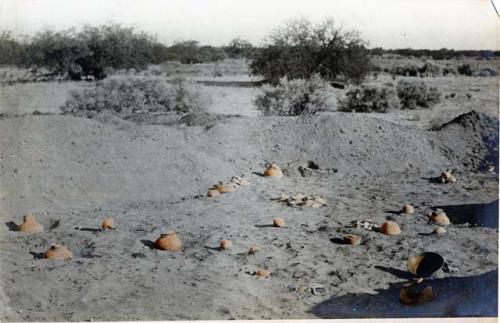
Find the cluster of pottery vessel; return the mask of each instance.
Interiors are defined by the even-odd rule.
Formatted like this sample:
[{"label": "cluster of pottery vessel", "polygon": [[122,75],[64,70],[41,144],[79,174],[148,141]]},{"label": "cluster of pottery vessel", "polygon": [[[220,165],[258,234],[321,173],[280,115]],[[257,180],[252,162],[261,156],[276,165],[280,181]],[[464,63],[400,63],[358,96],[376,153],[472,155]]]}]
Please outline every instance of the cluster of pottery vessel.
[{"label": "cluster of pottery vessel", "polygon": [[[400,299],[403,304],[411,305],[422,304],[433,299],[433,292],[431,287],[417,288],[422,279],[420,278],[405,287],[400,291]],[[292,196],[283,193],[279,198],[273,199],[291,206],[309,206],[315,208],[326,206],[326,202],[323,197],[299,193]],[[154,242],[154,247],[159,250],[175,252],[182,250],[182,242],[175,231],[168,231],[161,234]],[[220,182],[208,190],[207,196],[211,198],[234,191],[236,187],[251,185],[244,177],[233,176],[229,182]],[[357,227],[362,226],[369,230],[377,230],[386,235],[401,235],[401,229],[396,222],[388,220],[379,226],[374,225],[368,221],[361,223],[357,221]],[[434,235],[446,233],[445,226],[450,224],[450,220],[441,208],[429,212],[428,217],[430,222],[438,225],[433,231]],[[72,260],[72,254],[66,247],[58,244],[52,244],[48,250],[43,253],[43,258],[53,260]],[[43,232],[43,226],[37,222],[35,216],[30,214],[23,217],[23,222],[17,228],[19,232],[34,233]],[[408,270],[417,276],[422,276],[419,270],[427,258],[427,264],[430,257],[423,255],[413,257],[408,260]],[[282,178],[283,173],[280,167],[274,163],[267,166],[263,173],[264,177]],[[347,234],[342,237],[343,244],[356,245],[362,244],[362,237],[352,234]],[[451,175],[451,171],[447,170],[438,178],[441,183],[454,183],[457,179]],[[114,230],[114,223],[112,218],[105,218],[100,224],[101,231]],[[400,214],[415,214],[415,207],[407,202],[401,207]],[[219,250],[224,251],[232,248],[232,241],[223,238],[219,243]],[[282,217],[273,218],[272,226],[279,228],[285,227],[285,221]],[[254,273],[256,277],[266,278],[270,275],[269,271],[261,269]],[[249,248],[247,254],[251,255],[260,251],[262,247],[254,245]]]},{"label": "cluster of pottery vessel", "polygon": [[222,194],[234,192],[237,187],[242,186],[248,186],[251,184],[245,179],[237,176],[233,176],[229,182],[222,182],[222,181],[216,184],[208,190],[207,195],[208,197],[213,198],[221,195]]}]

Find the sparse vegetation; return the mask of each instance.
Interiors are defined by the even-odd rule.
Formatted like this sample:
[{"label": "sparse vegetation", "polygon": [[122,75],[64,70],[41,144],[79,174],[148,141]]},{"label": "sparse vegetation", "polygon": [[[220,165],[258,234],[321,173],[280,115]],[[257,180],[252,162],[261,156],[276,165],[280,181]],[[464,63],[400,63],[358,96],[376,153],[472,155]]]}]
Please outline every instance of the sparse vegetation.
[{"label": "sparse vegetation", "polygon": [[430,87],[426,85],[423,81],[419,81],[401,80],[397,85],[397,94],[400,100],[402,109],[415,109],[418,107],[429,108],[439,102],[441,97],[441,94],[436,87]]},{"label": "sparse vegetation", "polygon": [[73,91],[69,99],[61,109],[65,113],[79,116],[90,117],[101,111],[105,110],[117,113],[121,116],[125,118],[134,114],[142,113],[161,112],[176,112],[181,113],[198,112],[202,110],[204,105],[205,100],[200,90],[194,85],[181,80],[177,80],[172,84],[167,82],[161,78],[127,77],[129,78],[112,78],[97,82],[90,87],[79,91]]},{"label": "sparse vegetation", "polygon": [[289,21],[269,35],[269,44],[255,52],[250,63],[251,72],[255,75],[261,75],[276,85],[284,75],[289,79],[310,79],[314,74],[318,74],[323,78],[330,81],[337,80],[360,83],[370,70],[369,53],[365,46],[366,44],[356,32],[344,30],[334,24],[333,20],[328,19],[318,24],[314,24],[308,20],[301,19]]},{"label": "sparse vegetation", "polygon": [[350,112],[387,112],[391,110],[396,110],[400,108],[400,104],[393,85],[390,82],[389,84],[379,85],[363,85],[349,89],[346,93],[346,98],[342,100],[339,107],[339,111]]},{"label": "sparse vegetation", "polygon": [[311,115],[324,110],[331,108],[335,105],[335,99],[331,87],[328,83],[321,79],[319,75],[314,75],[310,80],[299,79],[289,80],[285,77],[279,80],[278,85],[264,85],[261,90],[261,94],[256,97],[255,104],[258,110],[262,111],[264,115],[290,116],[307,115]]},{"label": "sparse vegetation", "polygon": [[473,70],[470,64],[465,63],[460,65],[457,68],[457,70],[460,75],[471,76],[472,76],[473,72]]}]

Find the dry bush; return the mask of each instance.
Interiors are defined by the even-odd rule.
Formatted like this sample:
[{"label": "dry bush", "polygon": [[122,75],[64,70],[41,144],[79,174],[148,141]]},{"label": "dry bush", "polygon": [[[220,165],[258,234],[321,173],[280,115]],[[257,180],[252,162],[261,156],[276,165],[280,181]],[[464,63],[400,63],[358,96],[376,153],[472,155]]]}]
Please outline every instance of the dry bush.
[{"label": "dry bush", "polygon": [[303,115],[310,115],[329,109],[333,109],[336,103],[334,94],[330,85],[326,82],[318,75],[314,75],[311,79],[307,80],[302,79],[288,80],[286,77],[281,79],[276,86],[266,85],[262,86],[261,93],[256,98],[254,102],[258,110],[262,111],[264,115],[292,116]]},{"label": "dry bush", "polygon": [[468,76],[472,76],[474,70],[471,65],[467,63],[464,63],[457,66],[457,70],[460,75]]},{"label": "dry bush", "polygon": [[420,106],[420,107],[429,108],[439,102],[441,97],[441,94],[436,87],[428,87],[423,81],[405,80],[400,80],[397,86],[397,94],[400,100],[401,105],[401,109],[415,109]]},{"label": "dry bush", "polygon": [[144,113],[165,112],[191,113],[202,111],[206,101],[202,94],[201,90],[196,85],[180,80],[169,83],[161,78],[128,77],[124,78],[112,78],[97,82],[90,87],[84,89],[79,91],[73,91],[70,97],[61,109],[65,113],[71,114],[79,116],[90,117],[100,112],[105,110],[117,113],[123,117],[128,117],[134,114]]},{"label": "dry bush", "polygon": [[352,88],[346,92],[346,98],[342,100],[338,111],[351,112],[387,112],[391,110],[396,110],[400,108],[400,104],[396,92],[392,83],[381,85],[363,85]]},{"label": "dry bush", "polygon": [[417,64],[412,64],[409,63],[405,64],[398,64],[391,67],[388,71],[390,74],[395,75],[406,76],[410,76],[415,77],[419,75],[419,70],[420,66]]},{"label": "dry bush", "polygon": [[442,66],[432,61],[425,61],[425,63],[419,68],[419,72],[420,76],[435,77],[444,75],[443,71],[444,69]]}]

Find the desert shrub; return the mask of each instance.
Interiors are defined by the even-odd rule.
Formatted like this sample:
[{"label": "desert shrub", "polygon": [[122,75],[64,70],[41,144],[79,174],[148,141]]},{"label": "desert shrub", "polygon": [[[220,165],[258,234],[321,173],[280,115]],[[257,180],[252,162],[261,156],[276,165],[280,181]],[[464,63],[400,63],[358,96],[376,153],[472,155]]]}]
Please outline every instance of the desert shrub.
[{"label": "desert shrub", "polygon": [[340,104],[339,111],[350,112],[387,112],[387,111],[399,109],[400,105],[396,92],[392,83],[381,85],[363,85],[351,88],[346,93],[346,97]]},{"label": "desert shrub", "polygon": [[337,80],[352,82],[361,82],[368,73],[370,69],[369,50],[365,47],[366,43],[360,38],[358,33],[345,31],[335,25],[332,19],[328,19],[316,25],[305,19],[289,21],[272,32],[267,45],[255,51],[251,58],[250,67],[252,75],[261,75],[276,85],[280,79],[285,76],[289,79],[310,79],[314,74],[318,74],[323,78],[330,81]]},{"label": "desert shrub", "polygon": [[484,68],[472,74],[475,76],[488,77],[493,76],[497,76],[497,72],[494,69],[490,68]]},{"label": "desert shrub", "polygon": [[199,88],[182,80],[177,80],[172,83],[167,82],[161,78],[127,77],[129,78],[111,78],[101,81],[95,83],[91,86],[79,91],[73,91],[70,97],[61,109],[65,113],[80,116],[90,117],[104,110],[114,112],[125,118],[134,114],[142,113],[161,112],[173,112],[184,113],[201,111],[206,102]]},{"label": "desert shrub", "polygon": [[393,66],[389,69],[389,73],[395,75],[406,76],[415,77],[419,75],[419,71],[420,67],[418,65],[414,64],[399,64]]},{"label": "desert shrub", "polygon": [[442,66],[439,65],[434,62],[430,61],[426,61],[419,69],[419,72],[421,76],[427,76],[434,77],[443,75],[443,70]]},{"label": "desert shrub", "polygon": [[441,94],[436,87],[429,87],[422,81],[400,80],[397,86],[397,94],[400,100],[402,110],[403,109],[416,109],[418,106],[426,108],[429,108],[440,101]]},{"label": "desert shrub", "polygon": [[442,68],[442,75],[445,76],[450,75],[454,75],[458,74],[458,73],[457,69],[449,64],[448,64]]},{"label": "desert shrub", "polygon": [[473,72],[474,72],[473,69],[470,64],[466,63],[462,64],[461,63],[458,67],[457,65],[457,70],[460,75],[468,76],[472,76]]},{"label": "desert shrub", "polygon": [[254,102],[258,110],[262,111],[264,115],[292,116],[305,115],[311,115],[330,108],[335,104],[335,99],[331,86],[317,75],[308,80],[300,79],[289,80],[285,77],[281,79],[277,85],[264,85],[261,89],[261,93],[255,98]]}]

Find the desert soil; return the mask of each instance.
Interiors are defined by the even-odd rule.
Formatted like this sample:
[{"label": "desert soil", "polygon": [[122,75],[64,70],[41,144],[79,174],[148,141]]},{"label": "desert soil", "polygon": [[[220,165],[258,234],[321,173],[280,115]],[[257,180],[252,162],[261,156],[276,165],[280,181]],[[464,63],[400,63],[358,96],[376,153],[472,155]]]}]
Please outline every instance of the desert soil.
[{"label": "desert soil", "polygon": [[[422,115],[413,121],[395,114],[381,117],[359,114],[327,113],[310,117],[259,117],[257,113],[228,113],[238,108],[233,102],[234,109],[217,108],[219,113],[242,115],[216,119],[193,126],[179,125],[170,126],[139,124],[108,115],[93,120],[57,114],[37,115],[12,112],[0,118],[0,276],[0,320],[46,321],[121,320],[256,319],[412,316],[496,316],[497,310],[498,230],[498,113],[485,114],[460,110],[429,131],[423,122],[434,118],[435,110],[414,112]],[[437,252],[445,258],[446,266],[423,283],[433,286],[437,298],[426,305],[411,307],[399,304],[399,289],[413,277],[406,269],[407,258],[425,251]],[[298,193],[322,195],[328,204],[322,208],[292,207],[270,200],[284,193]],[[215,198],[205,197],[208,187],[237,175],[248,179],[250,185]],[[153,241],[166,230],[175,230],[184,244],[181,252],[166,252],[150,248]],[[400,224],[402,234],[391,236],[353,226],[352,222],[367,220],[379,225],[390,218]],[[444,208],[452,222],[444,235],[429,235],[436,226],[428,222],[427,212],[436,207]],[[34,213],[46,231],[32,235],[13,231],[23,214]],[[53,243],[65,244],[74,255],[71,261],[48,261],[39,257]],[[280,179],[260,176],[267,162],[280,164],[286,176]],[[458,179],[456,183],[438,184],[431,179],[451,167]],[[358,234],[364,239],[361,245],[349,246],[338,243],[346,233]],[[113,217],[117,229],[104,232],[97,230],[103,217]],[[415,205],[416,214],[404,215],[397,212],[406,201]],[[223,252],[217,249],[220,239],[231,239],[233,247]],[[270,226],[275,216],[285,218],[286,226],[280,229]],[[270,271],[269,278],[258,278],[253,273],[261,268]],[[245,254],[253,244],[263,249],[254,255]],[[231,103],[235,98],[225,90],[216,90]],[[318,285],[325,289],[316,295],[310,290]],[[493,164],[496,172],[487,170]]]}]

